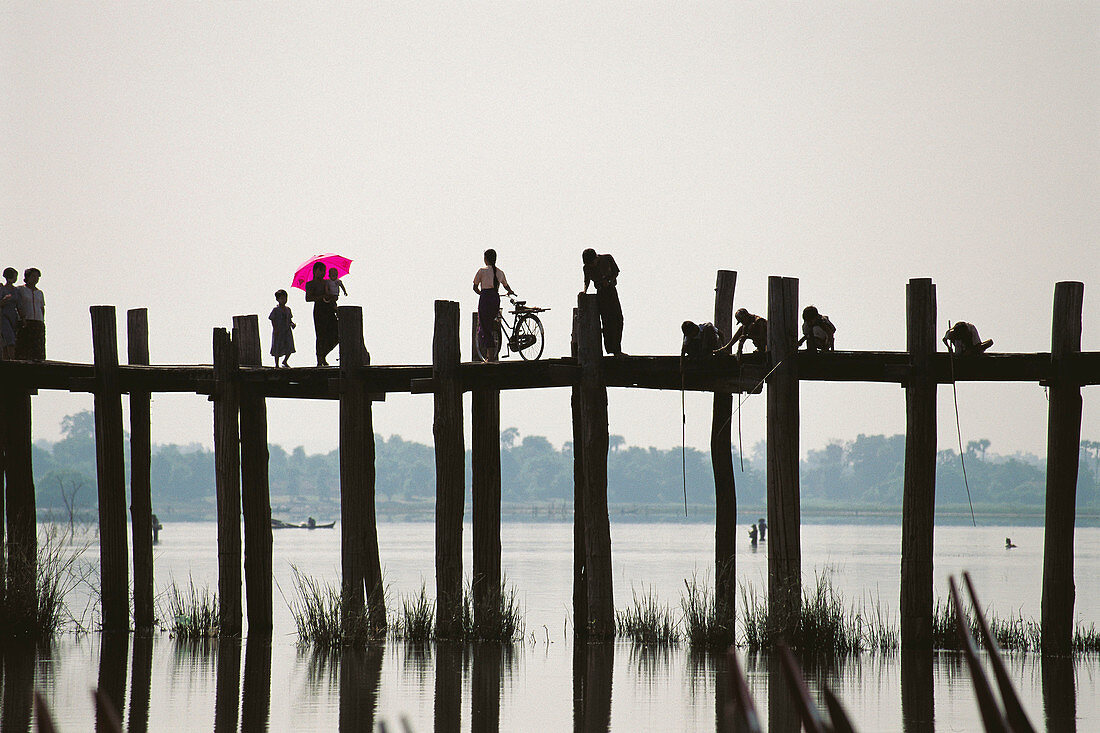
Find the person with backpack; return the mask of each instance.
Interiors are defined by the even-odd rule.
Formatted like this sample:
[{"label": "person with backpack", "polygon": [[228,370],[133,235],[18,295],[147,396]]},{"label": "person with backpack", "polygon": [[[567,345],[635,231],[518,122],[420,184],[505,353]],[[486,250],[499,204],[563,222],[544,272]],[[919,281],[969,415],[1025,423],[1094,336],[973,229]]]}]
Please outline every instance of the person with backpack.
[{"label": "person with backpack", "polygon": [[587,293],[590,282],[595,285],[605,349],[607,353],[618,356],[624,356],[621,345],[624,322],[623,314],[617,291],[617,276],[620,271],[611,254],[597,254],[594,249],[589,248],[582,252],[584,283],[584,289],[581,294]]},{"label": "person with backpack", "polygon": [[796,348],[805,343],[807,350],[812,352],[821,351],[834,351],[834,341],[835,327],[827,317],[819,313],[816,307],[809,305],[803,311],[803,323],[802,327],[803,337],[796,343]]}]

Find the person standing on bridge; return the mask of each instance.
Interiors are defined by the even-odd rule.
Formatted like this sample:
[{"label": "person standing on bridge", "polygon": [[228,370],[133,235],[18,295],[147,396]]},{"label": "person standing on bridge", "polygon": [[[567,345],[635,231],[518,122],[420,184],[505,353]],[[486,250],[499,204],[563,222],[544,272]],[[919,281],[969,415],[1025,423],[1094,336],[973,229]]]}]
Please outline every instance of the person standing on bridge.
[{"label": "person standing on bridge", "polygon": [[492,248],[485,250],[483,258],[485,265],[476,272],[473,281],[473,291],[479,295],[478,314],[478,337],[481,347],[481,352],[492,360],[496,355],[495,331],[498,327],[496,322],[500,309],[500,299],[498,288],[501,284],[510,296],[516,295],[509,284],[503,271],[496,267],[497,253]]},{"label": "person standing on bridge", "polygon": [[584,287],[582,294],[587,293],[590,282],[595,285],[599,313],[601,320],[604,346],[607,353],[617,356],[624,356],[621,345],[624,322],[623,314],[617,291],[617,277],[620,271],[611,254],[597,254],[594,249],[589,248],[582,252]]},{"label": "person standing on bridge", "polygon": [[4,284],[0,285],[0,349],[0,360],[10,360],[14,358],[16,338],[19,326],[18,289],[15,283],[19,275],[15,268],[9,267],[3,270]]},{"label": "person standing on bridge", "polygon": [[21,325],[17,337],[15,351],[15,359],[41,361],[46,360],[46,333],[44,321],[45,305],[44,294],[37,286],[41,273],[37,268],[32,267],[24,271],[24,284],[16,290],[17,295],[16,299],[21,321]]},{"label": "person standing on bridge", "polygon": [[306,283],[306,301],[314,303],[314,320],[316,336],[317,367],[328,367],[327,356],[339,342],[338,321],[335,301],[328,299],[326,268],[324,262],[316,262],[313,266],[311,280]]}]

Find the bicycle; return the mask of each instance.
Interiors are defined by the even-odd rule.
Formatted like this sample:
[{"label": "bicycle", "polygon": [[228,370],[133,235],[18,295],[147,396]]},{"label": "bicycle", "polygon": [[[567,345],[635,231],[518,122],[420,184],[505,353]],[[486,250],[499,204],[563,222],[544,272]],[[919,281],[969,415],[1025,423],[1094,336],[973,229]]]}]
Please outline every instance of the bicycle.
[{"label": "bicycle", "polygon": [[502,307],[498,312],[495,322],[490,329],[491,344],[487,344],[490,348],[486,349],[481,338],[475,335],[476,355],[483,361],[495,361],[494,356],[499,354],[502,340],[502,331],[507,334],[507,356],[516,352],[525,360],[538,360],[544,351],[544,328],[537,314],[551,309],[527,306],[525,301],[508,297],[514,309],[508,312],[514,316],[514,321],[509,325]]}]

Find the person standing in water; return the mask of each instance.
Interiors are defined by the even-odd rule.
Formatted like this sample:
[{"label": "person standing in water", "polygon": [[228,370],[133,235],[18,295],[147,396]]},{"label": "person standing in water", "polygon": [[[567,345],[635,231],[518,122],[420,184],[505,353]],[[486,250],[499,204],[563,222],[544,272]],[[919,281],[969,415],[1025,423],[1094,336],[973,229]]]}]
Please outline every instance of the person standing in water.
[{"label": "person standing in water", "polygon": [[473,280],[473,291],[479,295],[478,314],[478,336],[483,352],[487,357],[494,356],[493,336],[500,307],[500,299],[498,288],[501,284],[510,296],[516,295],[509,285],[503,271],[496,267],[497,255],[495,249],[487,249],[484,253],[484,266],[477,271]]},{"label": "person standing in water", "polygon": [[289,369],[288,357],[295,352],[293,330],[296,326],[291,309],[287,305],[288,293],[281,289],[275,292],[277,304],[268,316],[272,324],[272,337],[271,354],[275,360],[275,367],[279,368],[279,360],[282,356],[282,366]]},{"label": "person standing in water", "polygon": [[326,357],[339,342],[337,313],[335,301],[328,300],[327,280],[325,278],[326,271],[324,263],[316,262],[313,266],[313,277],[306,285],[305,301],[314,303],[314,318],[316,338],[317,367],[329,367]]}]

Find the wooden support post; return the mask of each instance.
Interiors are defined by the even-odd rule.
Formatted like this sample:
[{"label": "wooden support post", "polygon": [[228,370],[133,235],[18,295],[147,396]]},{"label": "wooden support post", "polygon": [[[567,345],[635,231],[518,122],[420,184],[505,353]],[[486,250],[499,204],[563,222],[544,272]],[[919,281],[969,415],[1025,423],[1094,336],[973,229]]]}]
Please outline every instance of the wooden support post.
[{"label": "wooden support post", "polygon": [[1081,351],[1083,284],[1079,282],[1058,282],[1055,289],[1052,334],[1052,377],[1049,388],[1045,534],[1041,615],[1041,640],[1043,654],[1067,654],[1072,651],[1074,594],[1074,533],[1082,409],[1081,386],[1065,376],[1064,362]]},{"label": "wooden support post", "polygon": [[362,310],[359,306],[341,306],[339,310],[339,336],[341,388],[340,397],[340,467],[341,489],[342,591],[346,600],[346,611],[353,615],[367,611],[371,625],[379,630],[385,627],[385,607],[377,533],[375,499],[375,445],[371,398],[359,373],[361,367],[369,364],[370,358],[364,343]]},{"label": "wooden support post", "polygon": [[455,638],[460,630],[462,587],[462,527],[465,488],[462,391],[456,371],[460,360],[459,333],[460,324],[459,305],[455,302],[436,300],[435,305],[435,320],[433,346],[433,379],[436,385],[434,396],[434,431],[437,493],[436,500],[436,541],[437,633],[442,638]]},{"label": "wooden support post", "polygon": [[237,376],[238,369],[236,349],[229,331],[223,328],[213,330],[214,414],[214,451],[218,530],[219,614],[220,632],[222,636],[240,636],[242,627],[241,518],[239,415],[239,388]]},{"label": "wooden support post", "polygon": [[[736,583],[735,578],[735,541],[737,525],[736,494],[732,447],[733,394],[715,391],[713,398],[712,427],[710,449],[715,488],[716,511],[715,540],[715,600],[718,626],[728,630],[731,641],[736,627],[735,611]],[[714,322],[724,340],[728,340],[734,332],[733,306],[737,272],[720,270],[716,278]]]},{"label": "wooden support post", "polygon": [[[8,442],[7,419],[0,419],[0,608],[6,608],[7,571],[6,522],[6,471]],[[11,394],[7,389],[0,391],[0,400],[7,404]]]},{"label": "wooden support post", "polygon": [[32,462],[32,412],[30,392],[24,389],[14,389],[3,394],[6,405],[5,416],[5,508],[7,529],[6,562],[6,589],[9,614],[5,623],[13,635],[32,633],[35,624],[37,604],[36,595],[37,548],[35,493]]},{"label": "wooden support post", "polygon": [[[133,391],[129,393],[130,421],[130,459],[131,527],[133,542],[134,595],[134,626],[140,632],[152,631],[154,623],[154,591],[153,530],[151,492],[151,394],[147,391]],[[149,365],[148,316],[145,308],[127,310],[127,363],[133,365]]]},{"label": "wooden support post", "polygon": [[[244,531],[244,569],[249,637],[270,637],[272,629],[272,544],[266,399],[254,391],[242,388],[239,396],[241,490]],[[260,367],[262,363],[258,316],[254,315],[233,317],[239,366]]]},{"label": "wooden support post", "polygon": [[796,358],[798,307],[798,279],[772,276],[769,280],[768,301],[768,349],[774,370],[767,381],[767,519],[769,528],[768,575],[769,621],[774,633],[783,635],[796,627],[801,605],[800,500],[799,493],[799,386]]},{"label": "wooden support post", "polygon": [[[574,636],[580,639],[588,638],[588,615],[584,502],[583,436],[582,434],[580,386],[574,385],[571,389],[571,402],[573,450],[574,504],[574,559],[573,604]],[[573,358],[577,358],[577,334],[579,315],[579,309],[574,307],[571,352]],[[583,676],[583,661],[580,668]]]},{"label": "wooden support post", "polygon": [[[490,639],[498,638],[501,624],[501,538],[500,397],[499,389],[474,389],[471,396],[472,455],[473,568],[472,587],[475,625],[480,636]],[[478,315],[476,311],[471,314],[473,318],[472,361],[479,361],[477,345]]]},{"label": "wooden support post", "polygon": [[115,308],[111,306],[91,306],[91,315],[95,383],[94,412],[98,491],[102,610],[103,631],[108,632],[129,632],[129,597],[128,546],[126,534],[126,501],[123,418],[118,376],[119,365]]},{"label": "wooden support post", "polygon": [[937,435],[937,384],[929,366],[936,349],[936,328],[937,314],[935,286],[931,279],[910,279],[907,288],[907,342],[911,371],[906,387],[906,431],[904,473],[900,589],[901,643],[904,648],[927,649],[932,647],[933,580],[933,553]]},{"label": "wooden support post", "polygon": [[585,532],[585,563],[587,578],[587,631],[589,639],[595,641],[613,641],[615,632],[610,533],[607,499],[607,460],[609,443],[607,401],[607,391],[602,381],[601,366],[602,356],[600,322],[596,295],[580,294],[578,305],[577,339],[578,359],[581,369],[580,406]]}]

